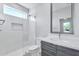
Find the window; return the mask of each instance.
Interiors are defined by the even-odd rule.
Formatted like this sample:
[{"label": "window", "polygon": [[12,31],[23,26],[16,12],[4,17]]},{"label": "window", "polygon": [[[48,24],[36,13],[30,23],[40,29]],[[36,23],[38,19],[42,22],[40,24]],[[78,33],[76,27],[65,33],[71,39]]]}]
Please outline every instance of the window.
[{"label": "window", "polygon": [[13,16],[15,16],[21,18],[27,19],[27,13],[24,12],[18,9],[11,7],[7,5],[4,5],[3,9],[3,13],[6,14]]},{"label": "window", "polygon": [[73,33],[73,23],[71,18],[66,18],[68,19],[61,19],[60,22],[60,29],[61,33]]},{"label": "window", "polygon": [[70,22],[67,22],[63,23],[63,28],[64,32],[69,32],[72,28],[71,23]]}]

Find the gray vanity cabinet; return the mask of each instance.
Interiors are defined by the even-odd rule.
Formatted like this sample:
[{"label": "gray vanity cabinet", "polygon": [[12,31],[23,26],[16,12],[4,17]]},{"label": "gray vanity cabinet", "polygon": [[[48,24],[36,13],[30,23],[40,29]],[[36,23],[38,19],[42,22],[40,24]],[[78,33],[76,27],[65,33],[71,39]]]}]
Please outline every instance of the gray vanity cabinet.
[{"label": "gray vanity cabinet", "polygon": [[41,55],[44,56],[56,56],[56,45],[43,41],[41,41]]},{"label": "gray vanity cabinet", "polygon": [[79,56],[79,50],[77,50],[65,47],[57,45],[43,41],[41,41],[41,55],[44,56]]},{"label": "gray vanity cabinet", "polygon": [[79,50],[77,50],[65,47],[61,46],[57,46],[57,56],[79,56]]}]

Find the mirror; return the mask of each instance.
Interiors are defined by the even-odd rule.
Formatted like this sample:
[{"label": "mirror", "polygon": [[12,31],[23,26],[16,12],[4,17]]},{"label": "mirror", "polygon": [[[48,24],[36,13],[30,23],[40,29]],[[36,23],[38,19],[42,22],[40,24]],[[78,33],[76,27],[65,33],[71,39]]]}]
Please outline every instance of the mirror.
[{"label": "mirror", "polygon": [[71,6],[72,8],[71,3],[51,3],[51,33],[73,33],[73,24],[72,13],[71,8]]}]

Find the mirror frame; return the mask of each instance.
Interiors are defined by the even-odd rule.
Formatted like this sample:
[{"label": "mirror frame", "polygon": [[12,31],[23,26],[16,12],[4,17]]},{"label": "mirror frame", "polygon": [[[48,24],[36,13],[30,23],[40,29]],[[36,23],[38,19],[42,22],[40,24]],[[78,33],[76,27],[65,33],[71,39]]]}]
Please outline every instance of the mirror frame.
[{"label": "mirror frame", "polygon": [[61,29],[60,28],[60,32],[54,32],[53,30],[53,26],[52,21],[53,23],[53,16],[52,18],[53,13],[52,9],[53,10],[52,6],[53,8],[52,4],[54,3],[50,3],[50,33],[54,34],[52,33],[57,34],[74,34],[74,30],[73,21],[73,15],[74,7],[74,3],[71,3],[71,13],[72,25],[73,26],[72,29],[72,33],[64,33],[66,32],[61,33]]}]

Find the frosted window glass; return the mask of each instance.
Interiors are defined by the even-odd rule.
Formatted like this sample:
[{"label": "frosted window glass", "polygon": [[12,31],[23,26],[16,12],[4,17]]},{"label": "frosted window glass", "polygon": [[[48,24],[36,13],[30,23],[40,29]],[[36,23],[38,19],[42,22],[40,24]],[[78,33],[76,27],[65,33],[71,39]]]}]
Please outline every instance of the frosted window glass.
[{"label": "frosted window glass", "polygon": [[27,19],[27,13],[26,13],[22,11],[9,6],[5,5],[4,4],[4,9],[3,10],[4,14],[6,14],[18,17],[22,18]]}]

